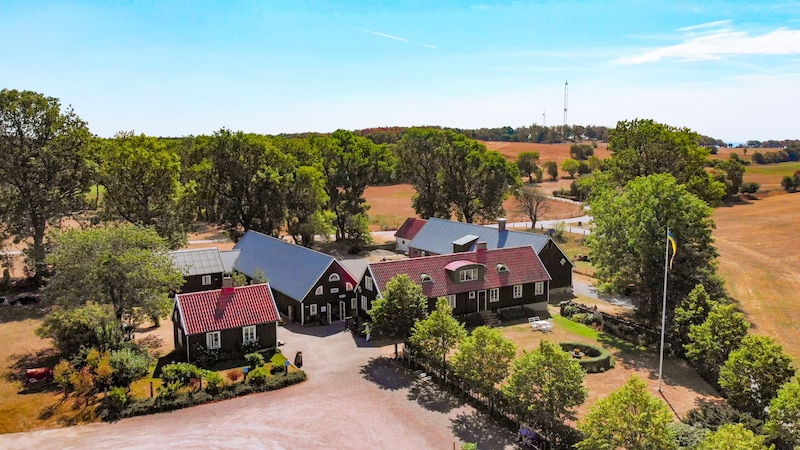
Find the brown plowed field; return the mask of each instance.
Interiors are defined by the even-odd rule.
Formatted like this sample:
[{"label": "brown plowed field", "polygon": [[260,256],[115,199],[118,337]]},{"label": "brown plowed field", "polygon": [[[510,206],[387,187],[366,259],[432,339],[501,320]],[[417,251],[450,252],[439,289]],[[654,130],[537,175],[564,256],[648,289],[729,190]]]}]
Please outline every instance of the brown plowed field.
[{"label": "brown plowed field", "polygon": [[736,299],[754,326],[751,332],[773,336],[797,362],[800,358],[800,317],[796,314],[800,307],[800,253],[798,249],[797,225],[800,221],[800,193],[775,195],[759,200],[753,200],[749,203],[715,209],[714,216],[717,226],[714,235],[720,255],[719,272],[725,280],[729,294]]}]

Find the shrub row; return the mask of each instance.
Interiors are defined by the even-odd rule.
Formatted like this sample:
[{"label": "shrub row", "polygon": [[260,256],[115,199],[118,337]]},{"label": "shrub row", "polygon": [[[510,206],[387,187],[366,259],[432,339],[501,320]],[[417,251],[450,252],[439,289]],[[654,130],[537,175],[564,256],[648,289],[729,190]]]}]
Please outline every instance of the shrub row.
[{"label": "shrub row", "polygon": [[130,399],[119,408],[121,402],[117,399],[113,402],[105,402],[98,410],[98,417],[105,421],[110,421],[124,418],[176,410],[214,401],[224,400],[253,393],[264,392],[279,389],[302,382],[307,378],[304,371],[297,371],[284,376],[271,377],[258,384],[249,382],[220,386],[215,394],[205,391],[197,391],[177,393],[173,396],[161,396],[143,399]]},{"label": "shrub row", "polygon": [[524,306],[522,307],[518,307],[503,309],[497,311],[497,315],[501,321],[505,322],[517,320],[529,317],[535,314],[530,310]]}]

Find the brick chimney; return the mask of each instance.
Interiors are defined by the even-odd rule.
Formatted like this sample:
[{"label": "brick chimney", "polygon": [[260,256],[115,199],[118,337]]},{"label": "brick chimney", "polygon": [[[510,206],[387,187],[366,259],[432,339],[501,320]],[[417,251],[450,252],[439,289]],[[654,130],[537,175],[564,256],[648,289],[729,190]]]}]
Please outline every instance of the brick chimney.
[{"label": "brick chimney", "polygon": [[507,219],[505,218],[499,218],[497,219],[498,225],[498,230],[501,232],[506,231]]},{"label": "brick chimney", "polygon": [[217,298],[215,312],[215,316],[218,318],[224,316],[226,308],[228,304],[233,298],[235,294],[235,287],[231,286],[223,286],[220,293]]},{"label": "brick chimney", "polygon": [[223,288],[228,287],[232,287],[234,286],[233,282],[233,278],[229,276],[224,276],[222,280],[222,286]]},{"label": "brick chimney", "polygon": [[487,243],[485,242],[477,242],[476,245],[476,256],[477,262],[485,262],[486,258],[487,248]]}]

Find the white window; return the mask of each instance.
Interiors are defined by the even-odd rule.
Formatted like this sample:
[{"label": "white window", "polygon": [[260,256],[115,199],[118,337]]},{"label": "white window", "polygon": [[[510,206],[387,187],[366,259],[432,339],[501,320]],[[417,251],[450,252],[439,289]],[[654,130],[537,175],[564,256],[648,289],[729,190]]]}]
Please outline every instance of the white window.
[{"label": "white window", "polygon": [[366,277],[365,280],[365,286],[367,290],[372,291],[373,289],[373,281],[371,277]]},{"label": "white window", "polygon": [[460,280],[461,282],[477,280],[478,278],[478,271],[477,267],[472,269],[467,269],[460,271]]},{"label": "white window", "polygon": [[523,296],[523,286],[521,285],[514,285],[513,288],[513,298],[515,299],[522,298]]},{"label": "white window", "polygon": [[178,345],[181,347],[183,347],[183,333],[181,329],[177,327]]},{"label": "white window", "polygon": [[369,308],[368,302],[368,298],[367,297],[362,295],[361,298],[361,308],[363,311],[367,311]]},{"label": "white window", "polygon": [[212,279],[211,275],[203,275],[202,278],[202,285],[205,286],[211,285],[212,281]]},{"label": "white window", "polygon": [[221,346],[221,336],[219,331],[212,332],[206,333],[207,349],[219,349]]},{"label": "white window", "polygon": [[544,282],[536,282],[535,285],[535,295],[543,295],[544,293]]},{"label": "white window", "polygon": [[498,302],[499,300],[499,288],[494,288],[489,290],[489,301],[492,302]]},{"label": "white window", "polygon": [[352,283],[348,282],[346,284],[346,291],[351,291],[353,290],[353,286]]},{"label": "white window", "polygon": [[469,292],[469,299],[475,299],[476,295],[475,291],[471,291],[473,292]]},{"label": "white window", "polygon": [[339,292],[339,288],[332,288],[331,287],[330,291],[333,295],[334,294]]},{"label": "white window", "polygon": [[454,311],[456,308],[456,295],[452,294],[451,295],[447,295],[447,299],[450,306]]},{"label": "white window", "polygon": [[315,295],[319,296],[323,295],[323,286],[318,286],[315,291]]},{"label": "white window", "polygon": [[357,308],[357,298],[353,297],[351,300],[351,308],[352,310],[356,310]]},{"label": "white window", "polygon": [[242,328],[243,336],[243,343],[251,343],[257,341],[256,332],[256,326],[247,326]]},{"label": "white window", "polygon": [[317,315],[317,306],[316,304],[312,304],[310,305],[309,306],[309,315],[312,316]]},{"label": "white window", "polygon": [[336,282],[340,281],[340,276],[336,273],[332,273],[329,277],[329,282]]}]

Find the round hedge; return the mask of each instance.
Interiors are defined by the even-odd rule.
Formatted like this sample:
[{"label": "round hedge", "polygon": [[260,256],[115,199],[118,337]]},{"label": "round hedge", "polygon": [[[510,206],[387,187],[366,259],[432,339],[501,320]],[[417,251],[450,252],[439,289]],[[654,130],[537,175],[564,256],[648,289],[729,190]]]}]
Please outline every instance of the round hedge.
[{"label": "round hedge", "polygon": [[594,346],[589,344],[570,342],[560,342],[559,344],[564,351],[570,353],[577,348],[585,355],[580,358],[575,359],[587,373],[597,373],[604,372],[614,367],[614,361],[610,353],[601,347]]}]

